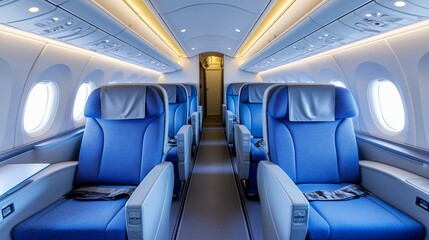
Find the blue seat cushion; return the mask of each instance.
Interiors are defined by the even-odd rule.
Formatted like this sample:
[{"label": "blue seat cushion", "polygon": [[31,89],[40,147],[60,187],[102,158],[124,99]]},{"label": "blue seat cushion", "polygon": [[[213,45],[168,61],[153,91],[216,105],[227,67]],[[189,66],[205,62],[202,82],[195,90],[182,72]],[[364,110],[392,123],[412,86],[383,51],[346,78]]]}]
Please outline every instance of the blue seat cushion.
[{"label": "blue seat cushion", "polygon": [[177,152],[177,146],[173,146],[175,147],[170,148],[167,154],[165,161],[172,162],[174,171],[174,180],[173,195],[177,196],[180,195],[181,187],[181,182],[179,178],[179,174],[178,165],[179,160]]},{"label": "blue seat cushion", "polygon": [[251,148],[250,152],[251,156],[250,157],[250,161],[253,162],[259,163],[259,161],[263,160],[267,160],[267,157],[265,152],[263,148],[261,147],[256,147],[255,144],[256,143],[262,139],[263,138],[253,138],[251,141]]},{"label": "blue seat cushion", "polygon": [[247,182],[246,190],[248,195],[256,195],[258,194],[257,183],[257,169],[258,165],[261,160],[267,160],[267,157],[263,148],[261,147],[256,147],[254,144],[263,138],[253,138],[251,141],[250,159],[249,178]]},{"label": "blue seat cushion", "polygon": [[[390,205],[372,195],[367,196],[356,199],[345,201],[314,201],[310,202],[309,222],[307,238],[310,239],[423,239],[425,230],[423,226],[418,222]],[[318,190],[335,190],[350,184],[342,183],[340,184],[300,184],[298,186],[302,192],[306,193]]]},{"label": "blue seat cushion", "polygon": [[13,234],[14,239],[24,239],[33,240],[37,239],[44,240],[55,240],[60,239],[65,240],[86,239],[90,240],[105,239],[118,240],[127,239],[125,222],[125,204],[128,199],[124,198],[112,201],[81,201],[70,199],[61,199],[43,210],[37,213],[22,223],[15,227]]}]

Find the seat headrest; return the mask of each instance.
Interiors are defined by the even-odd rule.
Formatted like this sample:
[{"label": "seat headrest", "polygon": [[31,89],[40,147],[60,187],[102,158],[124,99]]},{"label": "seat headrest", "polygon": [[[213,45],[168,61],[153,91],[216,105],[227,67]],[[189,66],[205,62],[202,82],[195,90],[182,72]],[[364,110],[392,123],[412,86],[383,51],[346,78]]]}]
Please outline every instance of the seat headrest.
[{"label": "seat headrest", "polygon": [[[316,115],[315,120],[303,119],[301,121],[330,121],[334,120],[325,117],[333,113],[335,120],[354,117],[358,115],[358,110],[353,97],[349,90],[345,88],[332,86],[333,87],[323,87],[323,85],[308,85],[310,84],[300,85],[294,84],[292,85],[285,85],[274,89],[274,91],[268,101],[268,113],[275,118],[287,118],[289,121],[291,112],[289,107],[300,107],[305,108],[304,113],[308,118],[308,114],[319,114],[320,108],[323,108],[321,113],[324,117],[318,120]],[[299,104],[295,103],[288,103],[292,97],[296,101],[296,97],[301,97],[305,98]],[[294,96],[296,89],[304,93],[302,96]],[[331,99],[325,100],[324,97],[330,97]],[[310,93],[305,93],[307,88]]]},{"label": "seat headrest", "polygon": [[187,101],[187,93],[186,89],[183,85],[165,84],[160,84],[160,86],[164,88],[167,93],[169,103],[182,103]]},{"label": "seat headrest", "polygon": [[153,87],[142,85],[132,85],[129,84],[125,85],[113,85],[101,87],[93,91],[88,98],[85,107],[84,113],[86,117],[98,118],[110,120],[141,119],[158,115],[164,112],[164,104],[159,92]]},{"label": "seat headrest", "polygon": [[237,96],[239,95],[239,91],[241,87],[244,83],[240,83],[242,82],[238,83],[232,83],[228,85],[227,90],[227,95],[230,96]]},{"label": "seat headrest", "polygon": [[240,102],[243,103],[262,103],[265,90],[272,85],[274,84],[272,83],[250,83],[242,86],[240,94]]},{"label": "seat headrest", "polygon": [[185,84],[184,86],[186,87],[188,94],[188,96],[196,96],[197,94],[196,86],[191,84]]}]

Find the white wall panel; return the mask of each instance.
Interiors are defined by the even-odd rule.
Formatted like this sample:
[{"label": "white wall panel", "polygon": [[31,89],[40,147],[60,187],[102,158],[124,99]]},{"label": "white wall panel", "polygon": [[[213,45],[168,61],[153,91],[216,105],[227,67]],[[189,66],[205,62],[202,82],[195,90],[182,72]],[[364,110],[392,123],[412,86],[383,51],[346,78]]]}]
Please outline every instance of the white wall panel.
[{"label": "white wall panel", "polygon": [[[69,101],[74,102],[74,98],[71,98],[70,90],[74,87],[79,78],[84,67],[90,59],[90,56],[60,47],[52,45],[47,45],[35,63],[31,71],[25,86],[22,90],[21,106],[20,106],[17,119],[15,146],[19,146],[39,140],[66,131],[67,122],[69,116],[68,112],[73,110],[67,108],[70,106]],[[33,137],[29,136],[23,129],[23,113],[28,95],[33,86],[39,82],[48,80],[55,82],[59,88],[59,101],[53,124],[51,126],[46,132],[41,135]]]},{"label": "white wall panel", "polygon": [[199,58],[200,57],[197,56],[190,58],[180,58],[178,63],[184,68],[180,71],[170,73],[166,73],[162,75],[159,79],[153,79],[149,80],[152,82],[156,82],[156,81],[160,82],[177,83],[193,83],[199,85]]},{"label": "white wall panel", "polygon": [[18,111],[22,94],[22,90],[28,77],[30,71],[35,61],[45,45],[44,43],[37,41],[31,41],[18,36],[3,32],[0,32],[0,71],[1,75],[0,80],[0,146],[0,152],[10,149],[14,147],[15,132],[17,116]]},{"label": "white wall panel", "polygon": [[[333,54],[333,57],[342,69],[347,79],[354,84],[353,88],[355,97],[357,101],[360,113],[358,117],[361,129],[360,130],[376,136],[402,143],[406,143],[414,146],[416,144],[415,137],[415,124],[413,112],[414,112],[407,85],[401,68],[392,50],[386,42],[382,40],[373,43],[367,44],[344,51]],[[392,81],[397,87],[402,97],[404,103],[406,119],[405,128],[401,133],[393,135],[384,132],[376,125],[375,120],[371,114],[371,110],[368,101],[368,87],[371,81],[377,79],[386,79]]]},{"label": "white wall panel", "polygon": [[422,148],[429,149],[429,110],[428,106],[429,100],[429,47],[428,43],[429,39],[429,27],[426,27],[408,34],[401,35],[386,40],[393,50],[404,72],[406,81],[409,88],[409,96],[411,99],[414,107],[415,125],[416,130],[417,146]]},{"label": "white wall panel", "polygon": [[233,58],[226,56],[224,56],[224,86],[226,86],[230,83],[237,82],[258,82],[262,81],[260,77],[257,74],[243,71],[240,70],[239,67],[243,62],[243,59],[239,58]]}]

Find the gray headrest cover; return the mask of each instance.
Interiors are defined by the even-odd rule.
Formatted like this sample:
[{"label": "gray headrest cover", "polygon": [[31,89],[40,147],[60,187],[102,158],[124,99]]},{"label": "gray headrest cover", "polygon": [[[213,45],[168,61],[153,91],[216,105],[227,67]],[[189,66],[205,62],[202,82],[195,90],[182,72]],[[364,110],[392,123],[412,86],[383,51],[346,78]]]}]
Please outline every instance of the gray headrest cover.
[{"label": "gray headrest cover", "polygon": [[146,92],[146,87],[141,87],[136,89],[128,87],[129,88],[102,88],[100,92],[101,116],[102,119],[141,119],[145,118]]},{"label": "gray headrest cover", "polygon": [[289,121],[335,121],[335,85],[288,85],[288,94]]}]

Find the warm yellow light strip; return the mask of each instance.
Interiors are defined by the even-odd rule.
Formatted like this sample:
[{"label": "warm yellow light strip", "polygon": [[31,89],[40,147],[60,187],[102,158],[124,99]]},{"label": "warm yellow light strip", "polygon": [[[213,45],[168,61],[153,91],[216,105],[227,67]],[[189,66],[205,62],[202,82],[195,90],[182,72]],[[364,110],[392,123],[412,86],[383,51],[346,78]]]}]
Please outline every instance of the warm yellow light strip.
[{"label": "warm yellow light strip", "polygon": [[277,0],[277,2],[272,7],[270,11],[264,18],[257,28],[253,33],[247,40],[240,49],[237,53],[237,56],[241,57],[254,45],[271,26],[283,15],[296,0]]},{"label": "warm yellow light strip", "polygon": [[149,8],[144,2],[143,0],[123,0],[139,17],[143,21],[147,24],[149,28],[153,30],[155,34],[156,34],[174,51],[177,55],[181,57],[186,56],[182,50],[179,46],[170,36],[166,31],[162,25],[153,14]]}]

